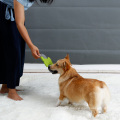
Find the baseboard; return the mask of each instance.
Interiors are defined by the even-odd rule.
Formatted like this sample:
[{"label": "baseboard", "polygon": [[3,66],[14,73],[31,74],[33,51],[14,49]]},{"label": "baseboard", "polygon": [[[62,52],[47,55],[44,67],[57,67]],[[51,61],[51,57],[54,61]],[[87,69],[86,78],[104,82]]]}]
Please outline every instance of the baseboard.
[{"label": "baseboard", "polygon": [[[77,72],[82,73],[114,73],[119,74],[120,72],[120,64],[97,64],[93,65],[73,65],[71,66],[77,70]],[[46,65],[42,64],[35,64],[25,63],[24,69],[24,73],[49,73],[48,68],[44,66]]]}]

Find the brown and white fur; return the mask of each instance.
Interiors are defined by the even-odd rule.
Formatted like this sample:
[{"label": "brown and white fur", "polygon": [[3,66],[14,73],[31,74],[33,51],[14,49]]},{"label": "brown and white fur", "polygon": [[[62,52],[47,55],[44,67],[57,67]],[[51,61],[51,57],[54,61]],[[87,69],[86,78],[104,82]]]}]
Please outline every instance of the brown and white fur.
[{"label": "brown and white fur", "polygon": [[107,103],[108,103],[110,99],[110,94],[107,85],[106,86],[105,82],[97,80],[98,79],[92,79],[84,78],[77,73],[75,69],[71,67],[71,64],[69,59],[69,55],[68,55],[63,59],[59,60],[54,64],[50,66],[49,65],[49,69],[53,74],[58,73],[60,74],[59,81],[59,85],[60,95],[57,104],[58,107],[64,99],[65,98],[67,98],[71,103],[73,102],[78,103],[83,100],[87,102],[91,111],[92,111],[92,115],[95,117],[98,113],[97,107],[102,107],[102,111],[103,113],[106,112],[107,108]]}]

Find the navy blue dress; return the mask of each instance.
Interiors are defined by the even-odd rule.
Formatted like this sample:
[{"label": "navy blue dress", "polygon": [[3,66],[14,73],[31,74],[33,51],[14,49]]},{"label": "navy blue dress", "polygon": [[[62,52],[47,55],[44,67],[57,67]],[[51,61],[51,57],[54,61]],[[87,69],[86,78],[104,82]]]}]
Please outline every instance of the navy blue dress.
[{"label": "navy blue dress", "polygon": [[[22,77],[24,64],[25,54],[25,42],[21,36],[16,26],[16,25],[15,21],[7,20],[5,18],[5,13],[6,7],[7,5],[2,2],[0,2],[0,63],[1,65],[0,70],[1,68],[0,77],[0,84],[7,84],[7,87],[13,89],[15,89],[16,86],[19,86],[20,79],[21,75]],[[12,8],[13,14],[14,17],[14,12]]]}]

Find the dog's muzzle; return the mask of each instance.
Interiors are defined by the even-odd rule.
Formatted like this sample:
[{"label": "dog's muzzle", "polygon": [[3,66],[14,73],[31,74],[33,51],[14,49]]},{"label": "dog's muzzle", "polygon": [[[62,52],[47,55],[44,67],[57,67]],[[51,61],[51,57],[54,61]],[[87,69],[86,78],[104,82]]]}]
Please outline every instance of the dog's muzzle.
[{"label": "dog's muzzle", "polygon": [[56,70],[52,70],[51,71],[50,66],[48,66],[48,70],[53,74],[57,74],[59,72]]}]

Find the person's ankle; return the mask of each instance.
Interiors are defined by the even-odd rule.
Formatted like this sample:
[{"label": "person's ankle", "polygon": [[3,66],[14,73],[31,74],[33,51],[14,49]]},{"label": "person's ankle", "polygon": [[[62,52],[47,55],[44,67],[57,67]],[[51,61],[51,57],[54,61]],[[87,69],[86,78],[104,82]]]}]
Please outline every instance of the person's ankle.
[{"label": "person's ankle", "polygon": [[9,87],[9,93],[13,94],[16,93],[16,89],[10,89]]}]

